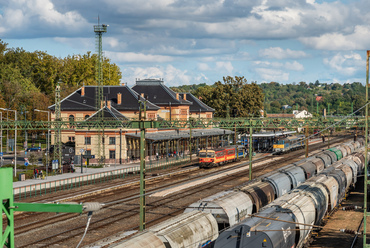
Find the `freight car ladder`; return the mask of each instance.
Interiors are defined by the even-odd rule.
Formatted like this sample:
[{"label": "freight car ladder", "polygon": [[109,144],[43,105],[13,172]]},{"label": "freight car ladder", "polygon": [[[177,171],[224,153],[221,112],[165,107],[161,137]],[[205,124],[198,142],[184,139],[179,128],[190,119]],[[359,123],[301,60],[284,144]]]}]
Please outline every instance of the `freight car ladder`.
[{"label": "freight car ladder", "polygon": [[368,144],[368,120],[369,116],[368,112],[369,94],[368,96],[369,82],[369,56],[370,52],[368,49],[366,59],[367,63],[366,68],[366,98],[365,117],[366,115],[365,122],[365,154],[364,185],[364,213],[363,234],[363,247],[370,247],[370,244],[367,244],[367,229],[366,227],[367,223],[367,219],[370,215],[367,208],[367,202],[368,186],[370,182],[368,175],[368,160],[369,162],[368,153],[369,149]]}]

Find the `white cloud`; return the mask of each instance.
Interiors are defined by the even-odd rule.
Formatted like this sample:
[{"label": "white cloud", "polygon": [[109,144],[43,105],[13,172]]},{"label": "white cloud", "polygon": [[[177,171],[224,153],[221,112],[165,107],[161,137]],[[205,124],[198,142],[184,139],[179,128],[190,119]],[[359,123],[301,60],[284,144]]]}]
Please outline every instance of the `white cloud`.
[{"label": "white cloud", "polygon": [[357,25],[351,32],[345,34],[337,32],[327,33],[322,35],[318,37],[314,37],[300,38],[300,41],[304,44],[315,49],[324,50],[367,50],[370,46],[370,41],[368,38],[370,35],[370,26]]},{"label": "white cloud", "polygon": [[286,62],[285,64],[285,68],[289,70],[298,71],[303,71],[304,69],[303,65],[296,61],[292,61],[294,62]]},{"label": "white cloud", "polygon": [[363,69],[365,65],[365,61],[363,60],[362,59],[360,55],[356,53],[352,53],[346,54],[339,53],[337,54],[331,58],[325,58],[323,59],[323,63],[336,71],[336,73],[347,76],[352,76],[358,71]]},{"label": "white cloud", "polygon": [[281,70],[264,68],[257,68],[256,71],[260,77],[264,80],[268,81],[272,81],[284,83],[289,80],[289,73],[287,73]]},{"label": "white cloud", "polygon": [[[158,66],[160,67],[134,67],[126,68],[123,72],[123,78],[129,82],[135,82],[135,78],[163,78],[165,83],[172,86],[177,86],[186,84],[190,84],[194,82],[192,77],[187,70],[182,70],[175,67],[171,65],[167,65],[166,67]],[[198,78],[202,78],[202,76],[198,74]]]},{"label": "white cloud", "polygon": [[112,48],[117,48],[120,44],[117,38],[112,37],[108,37],[104,39],[104,43],[108,43],[108,45]]},{"label": "white cloud", "polygon": [[307,54],[305,52],[301,51],[296,51],[289,49],[287,49],[285,50],[279,47],[268,47],[270,48],[262,49],[259,52],[259,56],[274,59],[288,59],[292,58],[296,59],[299,58],[303,58],[307,57]]},{"label": "white cloud", "polygon": [[231,62],[227,61],[228,62],[222,61],[218,61],[220,62],[216,62],[216,70],[220,71],[221,70],[225,71],[230,74],[232,73],[234,68],[233,67]]},{"label": "white cloud", "polygon": [[253,64],[260,67],[268,67],[279,68],[283,67],[283,64],[278,62],[262,61],[254,61]]},{"label": "white cloud", "polygon": [[208,64],[204,63],[198,63],[198,64],[197,68],[201,71],[206,71],[211,70],[211,69]]},{"label": "white cloud", "polygon": [[[282,69],[296,71],[303,71],[304,69],[303,65],[296,61],[290,62],[286,62],[285,64],[277,62],[263,61],[254,61],[253,63],[256,67],[261,68],[273,69],[277,69],[282,70]],[[273,71],[276,72],[277,70]]]},{"label": "white cloud", "polygon": [[25,36],[29,38],[41,33],[45,36],[50,36],[51,33],[56,33],[62,29],[65,33],[70,33],[83,28],[89,23],[75,10],[67,11],[63,13],[57,11],[51,0],[13,0],[2,6],[3,16],[2,21],[0,24],[0,30],[5,29],[10,36],[14,33],[18,33],[19,31],[23,31],[22,36]]},{"label": "white cloud", "polygon": [[159,63],[168,62],[173,60],[173,58],[169,56],[157,55],[139,53],[129,52],[112,52],[108,51],[107,50],[106,55],[113,60],[119,62],[141,62],[148,63],[146,62],[155,63]]}]

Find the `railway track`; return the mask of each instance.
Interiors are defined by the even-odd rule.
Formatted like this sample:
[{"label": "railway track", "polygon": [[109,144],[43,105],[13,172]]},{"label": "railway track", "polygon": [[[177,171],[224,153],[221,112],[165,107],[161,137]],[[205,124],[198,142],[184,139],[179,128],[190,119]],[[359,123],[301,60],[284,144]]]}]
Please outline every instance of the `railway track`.
[{"label": "railway track", "polygon": [[[105,202],[105,208],[100,212],[98,217],[94,216],[90,225],[88,234],[84,243],[92,243],[112,234],[137,229],[139,201],[138,196],[138,185],[134,182],[130,182],[129,186],[124,187],[120,186],[102,196],[98,194],[91,194],[91,192],[79,199],[79,201],[94,201]],[[51,214],[43,216],[42,220],[34,220],[29,223],[21,225],[17,225],[18,220],[26,217],[17,217],[15,221],[16,242],[18,247],[52,247],[58,244],[58,247],[71,247],[76,245],[84,230],[86,222],[83,217],[75,214],[62,214],[56,215]],[[162,221],[179,213],[191,203],[220,191],[229,189],[248,180],[247,177],[248,173],[241,173],[227,176],[199,187],[193,187],[172,195],[166,196],[167,198],[147,197],[147,225],[149,226]],[[200,170],[174,176],[164,176],[161,180],[157,179],[149,180],[148,185],[147,195],[180,184],[188,183],[203,177],[219,173],[225,173],[237,167],[247,166],[248,162],[239,162],[232,165],[206,170]],[[299,159],[304,152],[302,149],[285,155],[283,161],[273,161],[266,165],[254,168],[254,177],[261,175]],[[311,149],[319,149],[324,145],[321,143],[311,146]],[[339,138],[334,142],[342,142],[347,138]],[[27,219],[32,220],[32,214],[28,213]],[[40,234],[37,236],[33,235],[35,232]]]}]

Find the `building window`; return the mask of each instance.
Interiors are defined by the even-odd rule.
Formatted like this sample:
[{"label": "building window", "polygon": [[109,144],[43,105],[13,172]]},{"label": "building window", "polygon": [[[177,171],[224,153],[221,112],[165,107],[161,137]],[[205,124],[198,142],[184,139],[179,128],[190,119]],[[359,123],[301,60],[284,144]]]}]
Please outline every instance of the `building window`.
[{"label": "building window", "polygon": [[73,136],[69,136],[68,139],[69,142],[75,142],[75,137]]},{"label": "building window", "polygon": [[91,155],[91,150],[86,150],[85,153],[85,155]]},{"label": "building window", "polygon": [[111,159],[115,159],[115,155],[116,151],[114,150],[110,150],[109,153],[109,158]]},{"label": "building window", "polygon": [[91,116],[89,115],[85,115],[85,120],[89,118]]},{"label": "building window", "polygon": [[85,137],[85,145],[91,145],[91,137]]},{"label": "building window", "polygon": [[116,138],[114,137],[109,137],[109,145],[115,145],[116,143]]},{"label": "building window", "polygon": [[105,137],[102,137],[102,144],[105,144]]},{"label": "building window", "polygon": [[70,128],[74,128],[73,124],[74,122],[74,115],[71,115],[69,116]]}]

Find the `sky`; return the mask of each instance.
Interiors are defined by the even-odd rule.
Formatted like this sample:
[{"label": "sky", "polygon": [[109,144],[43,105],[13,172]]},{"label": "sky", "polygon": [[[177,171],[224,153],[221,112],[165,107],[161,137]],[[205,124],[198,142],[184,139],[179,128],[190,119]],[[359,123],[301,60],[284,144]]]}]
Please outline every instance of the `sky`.
[{"label": "sky", "polygon": [[103,34],[103,53],[122,69],[122,83],[134,85],[136,79],[155,78],[162,78],[167,86],[175,86],[204,83],[211,84],[222,80],[224,76],[243,76],[250,82],[254,81],[260,83],[273,81],[283,84],[304,82],[339,83],[365,82],[366,74],[366,50],[370,48],[370,2],[365,0],[219,0],[64,0],[0,0],[0,39],[9,44],[8,47],[22,47],[28,51],[44,51],[58,57],[95,52],[95,34],[92,27],[98,23],[109,25],[107,33]]}]

